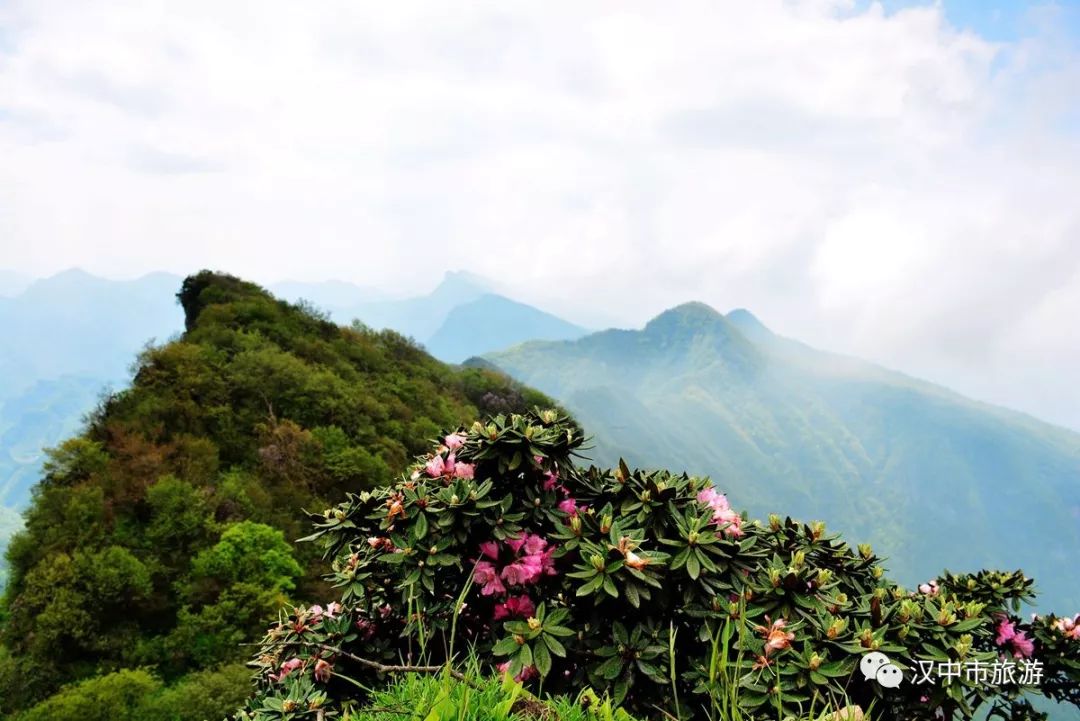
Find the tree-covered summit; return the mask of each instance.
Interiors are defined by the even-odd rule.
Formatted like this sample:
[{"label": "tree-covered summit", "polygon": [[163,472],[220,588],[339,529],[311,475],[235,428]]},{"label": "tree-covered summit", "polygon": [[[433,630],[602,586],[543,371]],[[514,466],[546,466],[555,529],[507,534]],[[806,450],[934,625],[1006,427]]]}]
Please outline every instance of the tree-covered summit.
[{"label": "tree-covered summit", "polygon": [[185,332],[173,341],[145,350],[138,358],[131,387],[106,398],[88,420],[83,432],[54,448],[26,516],[26,529],[13,539],[7,555],[11,577],[0,618],[0,714],[27,707],[72,681],[124,668],[147,667],[166,681],[243,658],[243,647],[286,600],[319,592],[322,567],[310,550],[289,543],[305,532],[303,509],[320,509],[353,491],[389,483],[439,431],[480,415],[551,404],[545,397],[486,369],[455,369],[435,360],[411,341],[393,332],[334,325],[316,310],[279,301],[258,286],[227,275],[204,271],[185,279],[177,297],[185,312]]}]

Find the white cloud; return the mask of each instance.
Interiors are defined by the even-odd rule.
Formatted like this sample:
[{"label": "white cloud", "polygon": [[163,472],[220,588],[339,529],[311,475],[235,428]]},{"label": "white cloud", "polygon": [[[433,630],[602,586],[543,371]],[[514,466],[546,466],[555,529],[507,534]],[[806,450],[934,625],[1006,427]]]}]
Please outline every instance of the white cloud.
[{"label": "white cloud", "polygon": [[823,346],[863,355],[1080,428],[1080,392],[1069,374],[1080,354],[1080,335],[1068,330],[1080,311],[1080,144],[1075,91],[1080,85],[1076,46],[1052,17],[1037,16],[1033,34],[1011,44],[994,44],[950,26],[938,5],[896,12],[832,1],[508,3],[223,3],[195,0],[179,3],[11,0],[0,7],[0,265],[39,275],[75,264],[109,276],[213,266],[260,279],[342,277],[373,285],[427,289],[444,268],[465,267],[502,280],[520,295],[579,317],[582,306],[633,322],[687,297],[753,309],[779,330]]}]

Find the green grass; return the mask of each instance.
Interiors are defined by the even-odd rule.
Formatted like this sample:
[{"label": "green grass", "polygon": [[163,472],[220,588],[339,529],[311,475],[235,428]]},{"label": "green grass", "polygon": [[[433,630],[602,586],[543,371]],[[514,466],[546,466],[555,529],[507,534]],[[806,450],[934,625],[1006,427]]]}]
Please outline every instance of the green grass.
[{"label": "green grass", "polygon": [[[343,716],[342,721],[526,721],[635,721],[634,717],[587,689],[576,697],[564,696],[536,697],[511,679],[468,675],[471,680],[466,683],[446,675],[404,674],[392,680],[387,686],[373,692],[371,699],[362,710]],[[703,717],[713,721],[744,721],[749,718],[737,706],[739,687],[733,683],[712,699],[711,707]],[[863,721],[862,713],[850,710],[841,703],[832,708],[826,706],[811,712],[807,719],[833,721]],[[675,719],[674,708],[664,714]]]},{"label": "green grass", "polygon": [[[587,687],[574,696],[535,696],[508,676],[496,677],[484,674],[480,660],[470,652],[455,670],[460,672],[459,677],[451,676],[450,666],[438,674],[407,673],[393,677],[385,687],[370,690],[372,696],[364,708],[344,715],[341,721],[508,721],[512,719],[548,721],[636,721],[633,716]],[[750,717],[740,708],[742,652],[737,652],[732,662],[731,652],[742,645],[740,641],[749,631],[741,613],[739,622],[726,622],[713,637],[706,696],[690,701],[699,708],[681,708],[676,694],[675,709],[657,709],[656,717],[676,721],[689,713],[708,721],[750,721]],[[810,705],[804,721],[871,721],[871,715],[849,704],[848,699],[834,699],[830,702]],[[776,721],[803,721],[783,716],[778,699]],[[674,652],[672,648],[669,660],[674,685]]]},{"label": "green grass", "polygon": [[521,685],[508,678],[482,677],[469,683],[441,675],[406,674],[397,678],[384,688],[374,692],[370,701],[364,709],[343,717],[343,721],[507,721],[511,719],[539,719],[555,721],[633,721],[631,716],[586,692],[576,699],[564,696],[557,696],[541,699],[524,690]]}]

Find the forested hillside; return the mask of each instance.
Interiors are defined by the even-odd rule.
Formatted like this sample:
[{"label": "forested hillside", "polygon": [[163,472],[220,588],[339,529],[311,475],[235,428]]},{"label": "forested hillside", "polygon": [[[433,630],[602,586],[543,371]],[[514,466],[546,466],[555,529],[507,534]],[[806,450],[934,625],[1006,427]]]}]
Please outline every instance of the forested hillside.
[{"label": "forested hillside", "polygon": [[26,529],[13,539],[7,553],[10,575],[0,631],[0,715],[28,708],[70,682],[107,674],[94,683],[108,693],[154,696],[159,707],[181,703],[192,683],[227,710],[246,692],[246,675],[234,663],[247,654],[241,643],[252,640],[289,599],[328,597],[313,549],[290,543],[308,531],[303,509],[319,512],[351,491],[388,482],[441,430],[486,414],[551,402],[491,371],[450,368],[395,332],[336,326],[314,311],[277,300],[258,287],[229,276],[204,272],[184,280],[179,296],[187,329],[178,340],[146,350],[139,358],[132,387],[105,398],[82,433],[53,449],[26,516]]},{"label": "forested hillside", "polygon": [[780,512],[806,519],[823,519],[849,537],[871,541],[897,579],[912,586],[931,578],[944,567],[957,571],[985,567],[1020,569],[1037,579],[1042,601],[1064,608],[1080,603],[1080,576],[1059,571],[1069,566],[1080,541],[1080,435],[1014,412],[973,401],[937,386],[859,360],[826,353],[774,334],[744,310],[725,316],[702,304],[686,304],[659,315],[640,330],[608,330],[574,341],[530,343],[486,357],[489,362],[561,401],[595,437],[594,459],[611,465],[620,458],[645,467],[676,467],[707,476],[745,501],[754,514]]}]

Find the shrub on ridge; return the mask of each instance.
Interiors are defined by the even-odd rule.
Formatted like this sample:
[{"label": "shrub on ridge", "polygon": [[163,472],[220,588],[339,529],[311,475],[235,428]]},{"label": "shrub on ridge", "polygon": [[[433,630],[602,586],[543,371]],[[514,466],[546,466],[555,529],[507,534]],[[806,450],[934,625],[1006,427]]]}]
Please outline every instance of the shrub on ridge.
[{"label": "shrub on ridge", "polygon": [[[1021,602],[1032,598],[1032,582],[1019,571],[948,574],[911,592],[890,582],[870,546],[851,547],[817,523],[804,524],[772,515],[766,523],[750,522],[708,480],[668,472],[574,467],[573,460],[584,439],[579,428],[552,410],[502,417],[448,434],[394,486],[360,493],[316,517],[313,539],[323,543],[340,597],[325,606],[301,608],[270,630],[254,663],[260,669],[259,692],[237,719],[329,718],[363,701],[358,687],[393,665],[442,664],[466,647],[513,677],[562,694],[592,686],[641,715],[699,716],[736,685],[738,707],[749,716],[805,715],[809,709],[849,702],[876,706],[875,717],[893,719],[969,716],[982,706],[1010,714],[1027,710],[1018,694],[1032,691],[1080,705],[1080,643],[1073,619],[1045,618],[1023,623],[1017,616]],[[920,664],[1012,664],[1015,673],[998,684],[962,675],[915,683]],[[862,677],[858,663],[867,651],[883,651],[903,670],[906,682],[894,690]]]}]

